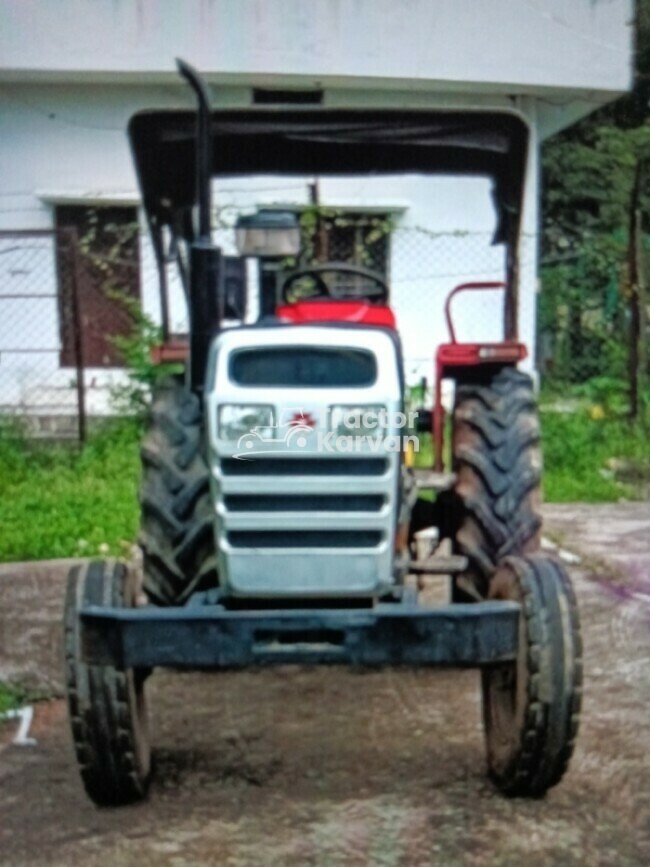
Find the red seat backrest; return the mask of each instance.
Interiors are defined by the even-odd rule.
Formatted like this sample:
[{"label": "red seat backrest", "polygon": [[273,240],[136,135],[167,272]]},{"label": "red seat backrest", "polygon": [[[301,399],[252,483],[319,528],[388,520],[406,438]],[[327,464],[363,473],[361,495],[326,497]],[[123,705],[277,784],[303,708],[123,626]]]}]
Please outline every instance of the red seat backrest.
[{"label": "red seat backrest", "polygon": [[345,300],[338,301],[332,300],[311,300],[277,306],[276,314],[279,318],[287,320],[297,324],[305,324],[315,322],[346,322],[373,325],[396,329],[396,322],[394,314],[390,307],[371,304],[365,301]]}]

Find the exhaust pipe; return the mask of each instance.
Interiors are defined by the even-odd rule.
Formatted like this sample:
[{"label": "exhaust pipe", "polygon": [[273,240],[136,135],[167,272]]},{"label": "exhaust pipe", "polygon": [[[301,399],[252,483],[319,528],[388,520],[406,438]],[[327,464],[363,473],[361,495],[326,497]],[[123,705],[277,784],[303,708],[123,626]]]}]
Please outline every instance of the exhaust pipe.
[{"label": "exhaust pipe", "polygon": [[176,59],[179,74],[189,83],[197,99],[196,182],[196,192],[199,209],[198,234],[190,249],[190,265],[188,302],[190,329],[189,384],[194,391],[201,392],[204,386],[210,342],[219,330],[223,314],[223,299],[221,250],[211,242],[211,169],[212,165],[211,110],[208,91],[205,81],[193,67],[180,59]]},{"label": "exhaust pipe", "polygon": [[211,133],[210,129],[211,121],[211,110],[208,90],[205,82],[198,72],[192,66],[181,59],[176,59],[179,74],[188,82],[196,97],[198,110],[197,119],[196,172],[196,183],[199,208],[199,239],[210,241],[211,223]]}]

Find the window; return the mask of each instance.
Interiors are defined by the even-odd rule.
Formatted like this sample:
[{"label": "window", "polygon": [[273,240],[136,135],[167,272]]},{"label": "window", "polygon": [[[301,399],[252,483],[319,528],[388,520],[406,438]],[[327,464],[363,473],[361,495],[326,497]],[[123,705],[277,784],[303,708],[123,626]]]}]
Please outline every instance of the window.
[{"label": "window", "polygon": [[386,214],[376,213],[341,212],[331,216],[323,216],[317,222],[313,235],[314,259],[319,262],[340,262],[365,267],[375,271],[387,279],[389,275],[390,235],[390,217]]},{"label": "window", "polygon": [[76,251],[72,249],[69,234],[61,231],[57,237],[57,271],[59,290],[60,330],[61,347],[60,362],[62,367],[75,367],[81,359],[84,367],[122,367],[125,363],[114,343],[114,337],[130,335],[133,325],[133,316],[128,301],[140,299],[140,272],[137,211],[134,207],[92,206],[61,206],[56,208],[56,226],[58,230],[76,230],[78,242]]},{"label": "window", "polygon": [[377,366],[375,357],[369,351],[352,348],[344,348],[295,346],[293,347],[244,349],[236,352],[231,358],[230,373],[232,381],[241,386],[298,388],[368,387],[377,380]]}]

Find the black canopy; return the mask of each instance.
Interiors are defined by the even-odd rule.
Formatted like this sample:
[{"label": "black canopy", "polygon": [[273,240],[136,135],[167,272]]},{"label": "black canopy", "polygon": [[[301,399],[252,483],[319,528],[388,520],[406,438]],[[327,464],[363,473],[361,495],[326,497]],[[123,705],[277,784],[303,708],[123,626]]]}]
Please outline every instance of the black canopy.
[{"label": "black canopy", "polygon": [[[513,242],[518,232],[528,136],[527,126],[520,117],[506,112],[331,109],[301,109],[255,108],[212,112],[212,176],[260,174],[329,175],[407,173],[480,175],[492,178],[499,223],[495,240]],[[129,133],[144,204],[153,225],[169,225],[189,238],[192,231],[189,215],[196,202],[195,150],[197,114],[190,111],[147,111],[136,114],[129,123]]]}]

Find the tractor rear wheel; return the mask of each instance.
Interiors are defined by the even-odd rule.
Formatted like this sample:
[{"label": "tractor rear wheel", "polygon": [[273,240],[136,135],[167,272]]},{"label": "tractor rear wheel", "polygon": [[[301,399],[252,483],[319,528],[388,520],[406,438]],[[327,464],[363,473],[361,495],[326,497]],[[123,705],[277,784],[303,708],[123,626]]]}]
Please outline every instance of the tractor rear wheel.
[{"label": "tractor rear wheel", "polygon": [[542,555],[524,558],[512,557],[499,566],[490,585],[489,599],[518,601],[521,605],[518,654],[515,662],[490,666],[482,672],[483,704],[489,775],[499,789],[508,796],[540,797],[551,787],[558,783],[568,767],[578,730],[581,701],[582,669],[582,649],[576,601],[569,577],[560,563]]},{"label": "tractor rear wheel", "polygon": [[160,605],[182,604],[195,589],[217,585],[217,559],[213,525],[214,513],[210,490],[210,474],[206,458],[202,408],[199,398],[185,386],[181,377],[170,377],[159,384],[154,394],[146,434],[141,448],[142,476],[140,489],[141,525],[139,540],[143,555],[144,589],[152,601]]},{"label": "tractor rear wheel", "polygon": [[79,612],[84,605],[99,605],[117,607],[133,607],[137,592],[134,574],[122,564],[111,561],[95,561],[81,567],[73,567],[68,576],[64,621],[65,677],[70,720],[75,750],[83,784],[90,798],[98,805],[107,806],[129,803],[145,797],[150,777],[151,761],[144,682],[146,673],[107,665],[88,665],[83,660],[81,641]]},{"label": "tractor rear wheel", "polygon": [[454,590],[456,599],[486,598],[490,578],[497,564],[506,556],[534,553],[540,546],[541,517],[539,513],[541,468],[540,432],[532,381],[526,374],[510,366],[486,374],[479,382],[457,385],[453,419],[453,467],[456,477],[454,495],[457,517],[454,539],[455,549],[469,559],[468,571],[456,580]]}]

